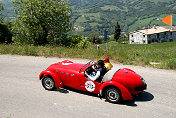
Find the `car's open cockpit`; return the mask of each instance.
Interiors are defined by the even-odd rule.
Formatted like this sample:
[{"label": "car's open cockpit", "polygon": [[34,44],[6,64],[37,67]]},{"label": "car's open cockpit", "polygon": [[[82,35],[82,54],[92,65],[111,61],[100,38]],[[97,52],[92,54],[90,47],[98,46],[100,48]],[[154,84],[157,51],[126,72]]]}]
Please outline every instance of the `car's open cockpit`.
[{"label": "car's open cockpit", "polygon": [[[80,70],[80,72],[83,72],[85,77],[88,79],[89,79],[91,78],[87,78],[89,77],[84,74],[87,73],[90,77],[94,77],[97,73],[96,69],[97,67],[95,63],[94,64],[94,60],[92,60],[88,62],[88,63],[83,66],[82,67]],[[104,82],[112,80],[113,76],[116,72],[117,70],[114,68],[113,68],[107,72],[104,72],[106,73],[102,76],[101,76],[96,80],[94,81],[99,82]]]}]

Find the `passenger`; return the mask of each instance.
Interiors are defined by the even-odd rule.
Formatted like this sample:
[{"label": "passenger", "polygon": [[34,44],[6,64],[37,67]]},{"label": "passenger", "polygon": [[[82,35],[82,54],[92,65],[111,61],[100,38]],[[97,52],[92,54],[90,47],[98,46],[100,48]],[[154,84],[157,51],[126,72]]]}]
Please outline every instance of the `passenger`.
[{"label": "passenger", "polygon": [[96,70],[94,66],[91,67],[96,71],[96,75],[92,77],[93,76],[88,75],[88,74],[86,71],[85,74],[90,80],[94,81],[101,82],[101,81],[103,77],[106,72],[106,70],[104,68],[104,61],[103,60],[99,60],[97,63],[97,67]]},{"label": "passenger", "polygon": [[108,71],[114,66],[110,63],[110,62],[108,57],[105,57],[104,60],[104,64],[107,72]]}]

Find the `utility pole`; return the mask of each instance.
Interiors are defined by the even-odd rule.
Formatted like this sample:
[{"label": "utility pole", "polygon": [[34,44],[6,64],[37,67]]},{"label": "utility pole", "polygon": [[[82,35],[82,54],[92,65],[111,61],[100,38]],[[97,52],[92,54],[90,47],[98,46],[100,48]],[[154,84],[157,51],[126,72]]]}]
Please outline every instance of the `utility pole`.
[{"label": "utility pole", "polygon": [[104,40],[106,43],[106,50],[108,53],[108,35],[107,37],[108,31],[106,30],[104,30]]}]

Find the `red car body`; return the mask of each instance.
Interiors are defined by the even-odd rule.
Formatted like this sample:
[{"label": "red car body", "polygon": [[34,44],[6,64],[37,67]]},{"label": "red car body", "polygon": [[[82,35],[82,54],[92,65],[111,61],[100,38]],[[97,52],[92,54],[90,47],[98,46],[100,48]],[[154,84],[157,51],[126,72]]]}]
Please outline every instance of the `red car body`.
[{"label": "red car body", "polygon": [[[101,82],[97,82],[90,80],[89,80],[85,77],[84,72],[87,68],[91,66],[91,63],[85,64],[74,63],[68,60],[66,60],[55,64],[50,65],[47,69],[41,72],[39,78],[41,81],[44,76],[48,76],[52,78],[54,81],[54,86],[59,88],[60,87],[68,86],[69,87],[80,90],[98,94],[103,97],[105,92],[108,88],[112,87],[117,88],[120,92],[121,100],[132,100],[133,98],[132,96],[140,93],[144,90],[145,90],[147,85],[146,84],[144,80],[141,76],[137,74],[133,71],[129,69],[125,68],[117,70],[109,70],[105,75],[103,79],[107,77],[109,79],[105,81],[100,83]],[[111,71],[111,74],[108,73],[110,73]]]}]

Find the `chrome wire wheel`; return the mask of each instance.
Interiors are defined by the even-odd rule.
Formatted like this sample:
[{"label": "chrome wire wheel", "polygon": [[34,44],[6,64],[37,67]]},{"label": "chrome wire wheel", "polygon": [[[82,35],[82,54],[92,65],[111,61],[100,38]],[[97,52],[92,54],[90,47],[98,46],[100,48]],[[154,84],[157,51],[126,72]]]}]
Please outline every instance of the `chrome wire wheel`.
[{"label": "chrome wire wheel", "polygon": [[105,92],[105,96],[106,100],[112,103],[118,103],[121,99],[121,94],[119,90],[117,88],[113,87],[112,88],[108,88]]},{"label": "chrome wire wheel", "polygon": [[53,90],[55,86],[54,79],[53,81],[52,77],[46,76],[44,76],[42,80],[42,84],[45,89],[48,90]]}]

